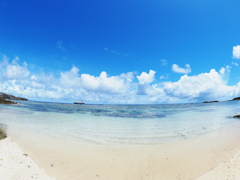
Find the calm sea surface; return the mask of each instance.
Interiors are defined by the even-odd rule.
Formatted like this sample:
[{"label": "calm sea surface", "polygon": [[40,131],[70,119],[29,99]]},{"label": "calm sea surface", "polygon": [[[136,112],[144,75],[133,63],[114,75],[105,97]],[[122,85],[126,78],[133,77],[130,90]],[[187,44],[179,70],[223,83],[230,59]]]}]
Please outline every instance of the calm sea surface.
[{"label": "calm sea surface", "polygon": [[196,137],[219,129],[229,125],[240,124],[240,120],[229,117],[240,113],[240,101],[232,101],[206,104],[202,103],[196,104],[147,105],[85,105],[63,104],[51,103],[25,102],[21,101],[18,106],[14,106],[0,105],[0,123],[7,125],[8,128],[16,128],[36,132],[63,139],[97,144],[110,145],[149,145],[160,144],[168,142]]}]

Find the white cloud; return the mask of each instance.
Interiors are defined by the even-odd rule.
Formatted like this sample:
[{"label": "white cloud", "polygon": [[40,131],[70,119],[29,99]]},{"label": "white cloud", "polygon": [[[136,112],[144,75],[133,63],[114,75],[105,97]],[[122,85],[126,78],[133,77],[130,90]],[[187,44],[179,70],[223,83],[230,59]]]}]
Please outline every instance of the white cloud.
[{"label": "white cloud", "polygon": [[238,59],[240,59],[240,45],[236,45],[238,46],[234,46],[233,48],[232,55],[233,53],[233,58]]},{"label": "white cloud", "polygon": [[66,88],[74,88],[79,87],[81,82],[80,78],[78,74],[79,70],[77,67],[73,66],[71,70],[66,72],[61,72],[59,82],[61,87]]},{"label": "white cloud", "polygon": [[137,78],[140,84],[148,84],[154,81],[155,77],[155,75],[156,71],[150,70],[149,73],[143,72],[142,72],[140,76],[137,76]]},{"label": "white cloud", "polygon": [[18,65],[10,65],[6,68],[5,77],[8,79],[21,79],[26,78],[29,74],[30,73],[27,69],[26,67],[22,67]]},{"label": "white cloud", "polygon": [[225,68],[221,68],[221,69],[218,73],[215,69],[211,69],[209,73],[203,73],[196,76],[188,76],[186,75],[182,76],[178,82],[168,82],[164,83],[164,88],[167,95],[183,99],[194,100],[194,99],[199,101],[203,100],[224,99],[228,98],[234,95],[234,91],[236,90],[236,87],[232,86],[227,86],[227,81],[226,81],[229,71],[230,71],[228,66]]},{"label": "white cloud", "polygon": [[224,68],[223,66],[219,71],[222,76],[223,74],[223,77],[226,77],[229,73],[231,68],[232,67],[228,65]]},{"label": "white cloud", "polygon": [[119,76],[111,76],[109,77],[106,72],[103,71],[99,76],[100,77],[96,77],[88,74],[82,74],[81,77],[82,84],[84,88],[90,91],[92,91],[104,93],[121,93],[126,91],[128,86],[128,83],[132,81],[133,75],[132,77],[131,73],[126,74],[122,74]]},{"label": "white cloud", "polygon": [[1,62],[1,67],[3,67],[5,68],[1,71],[3,72],[2,75],[3,78],[8,79],[14,80],[15,79],[22,79],[26,78],[29,74],[30,73],[27,68],[27,63],[25,62],[24,61],[23,66],[18,65],[19,57],[15,57],[9,64],[8,59],[5,55],[3,62],[2,64]]},{"label": "white cloud", "polygon": [[150,92],[152,88],[150,84],[151,83],[155,80],[155,75],[156,71],[150,70],[149,73],[143,72],[142,72],[140,76],[137,76],[137,78],[139,82],[137,94],[140,95],[148,95]]},{"label": "white cloud", "polygon": [[176,73],[178,73],[187,74],[191,72],[191,68],[189,64],[187,64],[186,63],[185,68],[182,68],[177,65],[178,64],[173,64],[172,67],[172,71]]},{"label": "white cloud", "polygon": [[231,64],[234,65],[238,67],[239,66],[238,63],[232,61]]},{"label": "white cloud", "polygon": [[168,79],[169,78],[169,74],[165,74],[167,75],[161,75],[159,79]]},{"label": "white cloud", "polygon": [[[64,101],[62,100],[72,101],[78,99],[84,99],[91,102],[103,102],[114,103],[127,101],[129,102],[132,100],[127,100],[127,96],[129,95],[131,87],[130,86],[134,78],[133,73],[123,73],[118,76],[108,76],[106,72],[102,72],[99,76],[95,76],[87,74],[79,74],[79,70],[77,67],[73,66],[69,71],[61,72],[59,78],[52,74],[47,74],[43,73],[39,74],[34,73],[34,75],[28,70],[27,63],[19,64],[19,58],[15,58],[10,64],[9,59],[5,55],[0,63],[0,91],[28,98],[32,100],[51,101]],[[118,98],[122,98],[118,100]]]},{"label": "white cloud", "polygon": [[168,61],[164,59],[159,60],[161,61],[161,66],[167,66]]},{"label": "white cloud", "polygon": [[124,73],[120,74],[120,78],[124,79],[125,81],[131,83],[133,81],[134,77],[133,73],[131,72],[127,72],[129,73]]},{"label": "white cloud", "polygon": [[20,63],[19,57],[15,57],[11,62],[7,56],[3,56],[2,60],[0,60],[0,92],[4,92],[19,96],[25,97],[31,100],[68,102],[72,102],[76,100],[83,100],[89,103],[165,103],[190,102],[208,100],[226,100],[240,95],[240,82],[234,86],[228,86],[227,84],[230,71],[230,66],[226,66],[218,71],[214,69],[207,73],[202,73],[198,75],[194,76],[183,75],[177,82],[162,82],[158,79],[155,79],[156,71],[143,72],[136,76],[136,73],[130,72],[114,76],[107,75],[107,72],[101,72],[99,76],[96,76],[88,74],[80,74],[78,67],[73,66],[69,71],[61,72],[59,76],[55,74],[44,74],[46,73],[37,74],[29,69],[27,63]]}]

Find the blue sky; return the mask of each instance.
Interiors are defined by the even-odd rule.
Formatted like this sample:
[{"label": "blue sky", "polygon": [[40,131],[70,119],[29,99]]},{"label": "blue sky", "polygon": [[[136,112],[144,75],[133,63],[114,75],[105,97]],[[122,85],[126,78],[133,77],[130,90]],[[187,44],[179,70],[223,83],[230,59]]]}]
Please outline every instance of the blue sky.
[{"label": "blue sky", "polygon": [[224,1],[217,1],[197,0],[193,1],[183,0],[166,0],[140,1],[132,0],[112,1],[108,0],[98,1],[91,1],[73,0],[65,1],[27,0],[23,1],[15,0],[0,0],[0,82],[1,80],[0,91],[26,97],[32,100],[38,100],[64,102],[70,102],[80,99],[90,103],[161,103],[200,102],[204,100],[225,100],[240,95],[240,75],[239,71],[240,47],[240,32],[239,14],[240,1],[236,0]]}]

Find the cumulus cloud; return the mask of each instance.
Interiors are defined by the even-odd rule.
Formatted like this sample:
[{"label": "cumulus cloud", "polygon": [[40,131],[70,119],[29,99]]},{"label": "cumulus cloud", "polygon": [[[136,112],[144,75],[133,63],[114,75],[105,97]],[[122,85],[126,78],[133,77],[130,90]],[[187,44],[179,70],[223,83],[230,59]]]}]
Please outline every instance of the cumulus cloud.
[{"label": "cumulus cloud", "polygon": [[100,92],[105,93],[121,93],[126,91],[128,86],[128,83],[132,81],[133,75],[132,77],[131,73],[127,74],[122,74],[119,76],[111,76],[109,77],[106,72],[103,71],[98,77],[93,76],[88,74],[82,74],[81,77],[82,84],[84,88],[90,91]]},{"label": "cumulus cloud", "polygon": [[80,86],[81,82],[80,78],[78,74],[79,70],[77,67],[73,66],[71,70],[66,72],[61,72],[59,82],[61,87],[68,88],[75,88]]},{"label": "cumulus cloud", "polygon": [[[20,59],[16,57],[11,61],[7,56],[3,56],[2,60],[0,60],[0,92],[3,92],[25,97],[31,100],[70,102],[80,99],[90,103],[166,103],[189,102],[208,100],[226,100],[240,95],[240,82],[234,86],[229,86],[227,85],[230,72],[230,66],[223,67],[217,72],[214,68],[207,73],[203,73],[193,76],[183,75],[177,82],[161,82],[161,80],[167,76],[161,76],[160,79],[155,79],[156,71],[152,70],[148,72],[143,72],[138,75],[132,72],[124,73],[113,76],[104,71],[97,75],[85,74],[81,74],[79,69],[75,65],[67,71],[61,72],[59,75],[42,73],[38,74],[31,69],[26,62],[21,63]],[[188,67],[186,64],[186,70]]]},{"label": "cumulus cloud", "polygon": [[143,72],[142,72],[140,76],[137,76],[137,78],[140,84],[148,84],[154,81],[156,71],[150,70],[149,73]]},{"label": "cumulus cloud", "polygon": [[209,73],[202,73],[198,75],[194,76],[190,76],[186,75],[182,76],[179,81],[175,82],[168,82],[164,83],[164,89],[167,95],[180,98],[180,99],[197,100],[199,101],[204,100],[214,99],[217,98],[217,99],[222,98],[222,99],[233,96],[235,93],[236,87],[232,86],[227,86],[227,81],[226,81],[229,71],[229,66],[225,67],[227,68],[221,68],[219,72],[218,73],[215,69],[211,69]]},{"label": "cumulus cloud", "polygon": [[238,46],[234,46],[233,48],[232,55],[233,53],[233,58],[238,59],[240,59],[240,45],[236,45]]},{"label": "cumulus cloud", "polygon": [[151,88],[151,86],[149,84],[153,82],[155,78],[155,75],[156,71],[150,70],[149,73],[143,72],[142,72],[140,76],[137,76],[137,78],[139,82],[137,94],[140,95],[145,95],[149,94],[149,92]]},{"label": "cumulus cloud", "polygon": [[[84,97],[93,102],[105,102],[105,100],[109,100],[108,104],[114,101],[117,102],[117,96],[122,99],[118,101],[123,103],[123,96],[125,100],[128,93],[133,93],[129,90],[134,77],[132,72],[127,73],[123,73],[117,76],[109,76],[104,70],[99,76],[95,76],[88,74],[80,74],[78,68],[74,66],[68,71],[62,72],[60,73],[59,77],[53,74],[47,74],[43,73],[39,74],[32,74],[28,67],[27,63],[25,62],[21,64],[18,57],[14,58],[10,63],[8,56],[4,56],[0,62],[0,91],[26,97],[35,100],[59,100],[76,100],[76,98],[82,99]],[[112,98],[108,97],[111,96]]]},{"label": "cumulus cloud", "polygon": [[13,62],[8,62],[8,59],[5,55],[3,63],[1,63],[2,65],[0,66],[5,66],[5,68],[1,70],[3,71],[2,76],[3,78],[8,79],[14,80],[15,79],[22,79],[26,78],[29,74],[30,73],[27,68],[27,64],[25,61],[21,67],[18,63],[19,59],[19,57],[15,57],[12,61]]},{"label": "cumulus cloud", "polygon": [[191,72],[191,68],[189,64],[187,64],[186,63],[185,68],[182,68],[176,64],[173,64],[172,67],[172,71],[176,73],[178,73],[187,74]]}]

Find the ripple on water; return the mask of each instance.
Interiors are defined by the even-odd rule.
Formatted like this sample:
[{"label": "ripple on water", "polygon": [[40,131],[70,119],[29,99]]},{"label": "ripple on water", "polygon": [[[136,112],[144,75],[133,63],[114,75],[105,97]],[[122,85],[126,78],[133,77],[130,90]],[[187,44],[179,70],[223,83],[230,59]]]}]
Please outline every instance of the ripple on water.
[{"label": "ripple on water", "polygon": [[230,115],[239,114],[238,109],[239,102],[225,102],[216,104],[201,104],[155,105],[80,105],[49,103],[23,102],[20,103],[21,106],[2,106],[0,109],[1,116],[0,123],[4,123],[11,127],[12,126],[30,130],[56,137],[78,141],[98,144],[139,145],[151,145],[187,139],[205,134],[231,124],[240,122],[233,118],[229,118]]}]

